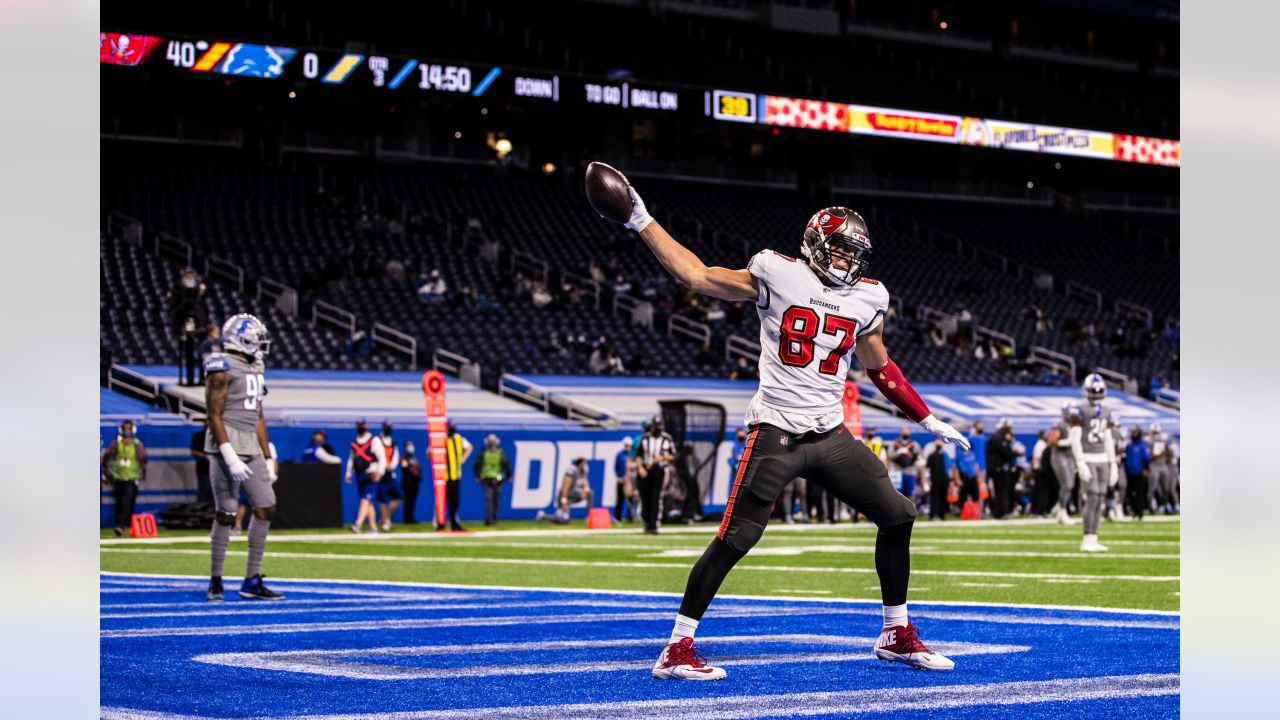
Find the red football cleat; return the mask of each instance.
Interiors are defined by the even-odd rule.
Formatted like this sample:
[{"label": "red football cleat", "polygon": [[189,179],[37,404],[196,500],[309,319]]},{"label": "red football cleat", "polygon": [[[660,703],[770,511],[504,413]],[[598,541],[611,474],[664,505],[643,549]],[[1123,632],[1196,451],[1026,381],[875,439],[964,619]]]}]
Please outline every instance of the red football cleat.
[{"label": "red football cleat", "polygon": [[693,638],[687,637],[675,643],[671,643],[665,647],[652,671],[652,677],[659,679],[676,679],[702,681],[724,679],[727,673],[721,668],[713,667],[705,664],[705,659],[693,644]]},{"label": "red football cleat", "polygon": [[899,626],[883,629],[874,649],[874,654],[878,659],[890,662],[900,662],[919,669],[938,670],[954,670],[954,662],[942,655],[931,651],[920,641],[917,628],[909,622],[905,627]]}]

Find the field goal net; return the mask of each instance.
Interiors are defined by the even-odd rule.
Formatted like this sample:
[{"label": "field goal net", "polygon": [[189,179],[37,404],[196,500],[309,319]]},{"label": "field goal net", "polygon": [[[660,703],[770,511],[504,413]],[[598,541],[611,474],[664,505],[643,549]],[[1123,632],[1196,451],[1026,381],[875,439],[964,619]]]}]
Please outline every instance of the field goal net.
[{"label": "field goal net", "polygon": [[705,503],[713,480],[718,447],[723,440],[726,424],[726,408],[720,404],[696,400],[664,400],[659,402],[663,424],[676,446],[677,454],[676,466],[697,480],[699,504]]}]

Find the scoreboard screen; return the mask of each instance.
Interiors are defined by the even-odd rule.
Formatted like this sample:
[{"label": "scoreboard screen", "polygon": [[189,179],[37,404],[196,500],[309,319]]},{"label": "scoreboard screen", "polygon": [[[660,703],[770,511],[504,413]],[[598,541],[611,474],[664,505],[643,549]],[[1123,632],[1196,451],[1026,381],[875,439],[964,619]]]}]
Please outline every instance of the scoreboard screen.
[{"label": "scoreboard screen", "polygon": [[623,115],[697,115],[719,121],[814,130],[1085,157],[1179,167],[1179,140],[1120,135],[1111,132],[1033,125],[988,118],[946,115],[921,111],[856,105],[840,101],[820,100],[631,80],[615,80],[527,68],[508,68],[482,63],[458,62],[430,56],[389,56],[186,37],[180,38],[102,31],[100,35],[100,64],[121,67],[163,68],[180,73],[215,74],[334,86],[375,88],[375,92],[424,93],[472,97],[556,110],[598,109]]}]

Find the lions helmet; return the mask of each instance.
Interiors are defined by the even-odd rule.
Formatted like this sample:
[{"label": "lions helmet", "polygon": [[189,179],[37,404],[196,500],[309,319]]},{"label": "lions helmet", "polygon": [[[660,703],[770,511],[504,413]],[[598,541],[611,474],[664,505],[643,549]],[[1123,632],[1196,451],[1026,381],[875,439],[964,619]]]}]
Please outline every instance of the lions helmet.
[{"label": "lions helmet", "polygon": [[235,350],[248,356],[260,359],[269,352],[271,340],[267,328],[256,316],[246,313],[241,313],[232,316],[226,320],[222,327],[222,343],[225,349]]},{"label": "lions helmet", "polygon": [[[813,214],[804,231],[801,254],[818,274],[835,284],[853,285],[867,274],[872,248],[865,221],[860,214],[844,207],[830,207]],[[832,248],[839,248],[850,255],[849,265],[846,270],[832,266]]]},{"label": "lions helmet", "polygon": [[1091,403],[1097,403],[1105,399],[1107,392],[1107,385],[1101,376],[1096,373],[1092,373],[1085,378],[1082,385],[1082,390],[1084,398]]}]

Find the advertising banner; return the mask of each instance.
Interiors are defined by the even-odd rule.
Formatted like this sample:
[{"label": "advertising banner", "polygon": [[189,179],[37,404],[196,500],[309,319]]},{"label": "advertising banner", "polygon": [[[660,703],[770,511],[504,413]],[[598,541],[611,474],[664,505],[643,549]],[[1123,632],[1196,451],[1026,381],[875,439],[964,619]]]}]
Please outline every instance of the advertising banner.
[{"label": "advertising banner", "polygon": [[1112,133],[971,117],[964,117],[960,132],[960,142],[967,145],[1106,159],[1114,159]]},{"label": "advertising banner", "polygon": [[954,143],[958,141],[962,120],[960,116],[941,115],[911,111],[868,106],[850,105],[850,132],[911,139]]}]

